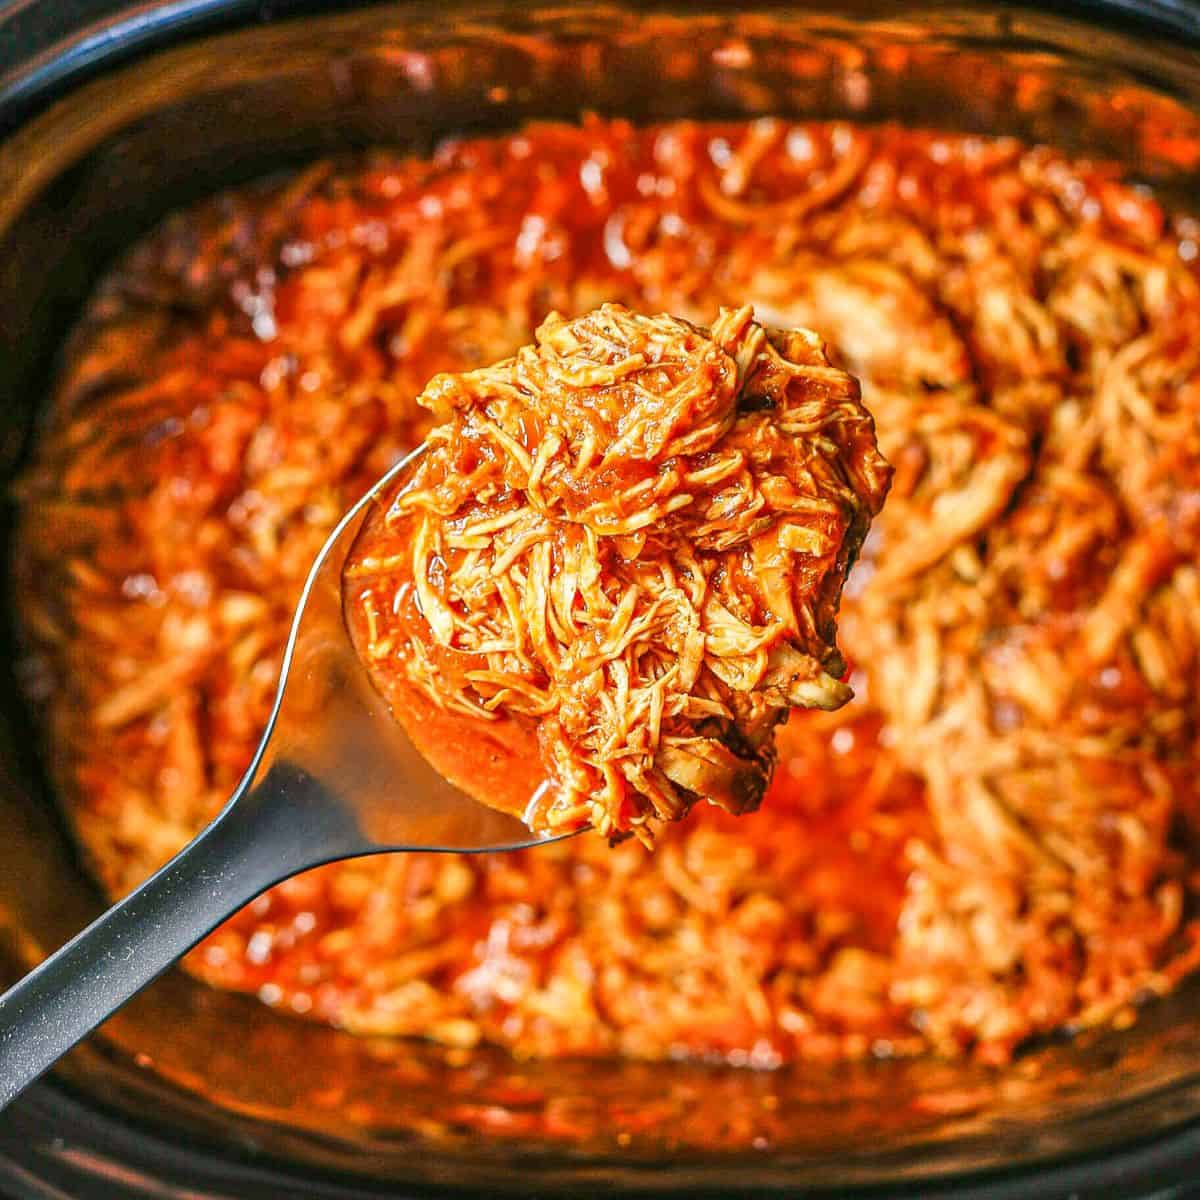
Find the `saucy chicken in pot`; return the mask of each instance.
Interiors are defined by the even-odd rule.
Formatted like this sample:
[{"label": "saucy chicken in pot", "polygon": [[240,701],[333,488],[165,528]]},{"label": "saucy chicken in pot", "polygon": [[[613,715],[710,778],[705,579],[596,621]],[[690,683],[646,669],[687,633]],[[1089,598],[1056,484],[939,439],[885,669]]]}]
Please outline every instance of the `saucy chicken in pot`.
[{"label": "saucy chicken in pot", "polygon": [[69,345],[53,407],[22,489],[18,598],[31,650],[28,671],[66,806],[95,873],[113,895],[136,885],[214,814],[246,767],[269,711],[291,612],[310,564],[336,520],[432,423],[415,398],[436,373],[470,371],[513,355],[552,311],[569,320],[609,302],[701,323],[749,301],[760,324],[818,331],[835,365],[857,376],[895,480],[842,599],[839,625],[855,699],[837,712],[799,711],[778,734],[779,763],[759,816],[746,821],[708,804],[658,828],[654,850],[589,834],[512,856],[397,855],[333,865],[289,881],[256,901],[190,955],[188,969],[210,982],[360,1033],[424,1036],[462,1047],[489,1040],[524,1056],[702,1057],[747,1064],[931,1052],[1003,1061],[1031,1035],[1132,1018],[1133,1004],[1168,989],[1197,964],[1200,641],[1200,227],[1109,167],[1003,139],[787,120],[649,126],[597,119],[445,143],[426,156],[379,155],[224,194],[169,219],[112,268]]},{"label": "saucy chicken in pot", "polygon": [[854,378],[829,365],[818,337],[809,331],[768,330],[752,320],[750,308],[722,310],[710,330],[664,315],[651,318],[610,303],[570,321],[552,314],[515,356],[490,367],[435,377],[417,399],[437,420],[414,467],[379,496],[343,568],[344,608],[357,651],[412,740],[444,775],[482,802],[523,817],[533,830],[559,834],[589,826],[613,840],[634,834],[649,847],[660,822],[680,820],[702,798],[736,815],[757,809],[775,766],[774,730],[793,706],[834,710],[851,698],[835,638],[835,615],[845,576],[885,495],[889,475]]}]

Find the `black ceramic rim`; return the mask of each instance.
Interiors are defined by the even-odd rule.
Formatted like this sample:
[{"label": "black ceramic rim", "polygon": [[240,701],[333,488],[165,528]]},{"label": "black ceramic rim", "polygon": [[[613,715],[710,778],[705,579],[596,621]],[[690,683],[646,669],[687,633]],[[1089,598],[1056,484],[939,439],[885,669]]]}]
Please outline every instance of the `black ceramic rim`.
[{"label": "black ceramic rim", "polygon": [[[53,1079],[33,1086],[0,1120],[0,1194],[7,1200],[120,1200],[121,1196],[186,1200],[363,1200],[373,1197],[413,1200],[431,1190],[325,1177],[265,1161],[254,1154],[250,1137],[245,1152],[161,1133],[82,1101]],[[338,7],[318,0],[164,0],[154,5],[121,0],[0,0],[0,140],[72,87],[133,58],[201,34]],[[838,1196],[992,1200],[1047,1200],[1136,1197],[1182,1200],[1200,1183],[1200,1122],[1193,1122],[1146,1142],[1056,1164],[881,1188],[837,1189]],[[1173,38],[1200,49],[1200,0],[1044,0],[1039,7],[1119,30]],[[735,1195],[727,1187],[719,1193],[689,1190],[690,1200]],[[638,1196],[664,1194],[639,1186]],[[813,1190],[808,1196],[831,1196],[836,1193]],[[591,1180],[588,1190],[607,1191]]]},{"label": "black ceramic rim", "polygon": [[[131,0],[0,0],[0,140],[36,112],[72,87],[135,56],[199,34],[250,23],[273,21],[339,6],[338,0],[165,0],[143,4]],[[1036,7],[1119,29],[1176,38],[1200,47],[1200,0],[1042,0]],[[355,0],[360,8],[375,0]],[[740,0],[724,0],[735,9]]]},{"label": "black ceramic rim", "polygon": [[[39,1084],[10,1110],[0,1131],[0,1194],[9,1200],[233,1200],[411,1200],[432,1196],[469,1196],[478,1192],[406,1187],[326,1176],[307,1168],[302,1175],[286,1165],[262,1161],[250,1151],[240,1156],[226,1147],[219,1151],[199,1141],[170,1138],[79,1101],[59,1085]],[[1193,1195],[1200,1176],[1200,1122],[1099,1158],[1086,1158],[1040,1168],[894,1186],[805,1190],[810,1200],[856,1197],[860,1200],[1113,1200],[1182,1200]],[[690,1189],[686,1200],[735,1200],[752,1196],[801,1195],[793,1190],[724,1188],[718,1191]],[[649,1200],[684,1193],[657,1191],[650,1184],[630,1193]],[[608,1188],[589,1177],[588,1190],[598,1195],[621,1194],[620,1186]]]}]

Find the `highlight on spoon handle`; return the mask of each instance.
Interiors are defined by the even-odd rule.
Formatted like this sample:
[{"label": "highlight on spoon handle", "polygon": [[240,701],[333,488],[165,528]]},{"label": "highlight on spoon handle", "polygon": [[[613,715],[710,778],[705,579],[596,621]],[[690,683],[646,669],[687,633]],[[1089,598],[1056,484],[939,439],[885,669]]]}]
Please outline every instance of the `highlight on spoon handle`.
[{"label": "highlight on spoon handle", "polygon": [[0,1110],[70,1049],[228,917],[275,882],[312,864],[344,835],[349,852],[354,831],[312,827],[305,818],[325,806],[304,804],[305,795],[321,784],[297,768],[276,763],[252,791],[243,786],[237,799],[205,830],[145,883],[110,909],[0,997]]}]

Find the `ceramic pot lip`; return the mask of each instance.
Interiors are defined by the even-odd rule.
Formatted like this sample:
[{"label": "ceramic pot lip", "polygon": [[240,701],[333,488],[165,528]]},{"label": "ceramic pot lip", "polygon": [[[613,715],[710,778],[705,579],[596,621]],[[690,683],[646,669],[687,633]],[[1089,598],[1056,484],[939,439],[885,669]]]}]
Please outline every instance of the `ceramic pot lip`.
[{"label": "ceramic pot lip", "polygon": [[[44,1081],[32,1087],[8,1113],[0,1129],[0,1188],[15,1200],[112,1200],[125,1195],[155,1200],[259,1200],[380,1200],[417,1200],[432,1193],[418,1185],[401,1187],[321,1175],[309,1167],[301,1169],[215,1149],[190,1140],[184,1143],[83,1102],[57,1082]],[[810,1198],[857,1195],[901,1200],[1059,1200],[1066,1196],[1104,1196],[1110,1200],[1150,1196],[1155,1200],[1183,1200],[1194,1182],[1200,1157],[1200,1125],[1198,1121],[1144,1143],[1064,1163],[1005,1173],[912,1182],[882,1192],[874,1186],[860,1192],[805,1191]],[[628,1192],[646,1198],[676,1196],[681,1200],[714,1200],[729,1193],[699,1190],[652,1192],[639,1187]],[[252,1129],[245,1140],[253,1145]]]},{"label": "ceramic pot lip", "polygon": [[[161,0],[149,4],[135,0],[72,0],[61,4],[13,0],[0,6],[0,141],[65,91],[134,57],[188,38],[252,23],[271,22],[350,6],[322,0]],[[1052,0],[1034,8],[1123,31],[1170,38],[1200,48],[1200,0]],[[354,0],[354,7],[365,7],[380,0]]]}]

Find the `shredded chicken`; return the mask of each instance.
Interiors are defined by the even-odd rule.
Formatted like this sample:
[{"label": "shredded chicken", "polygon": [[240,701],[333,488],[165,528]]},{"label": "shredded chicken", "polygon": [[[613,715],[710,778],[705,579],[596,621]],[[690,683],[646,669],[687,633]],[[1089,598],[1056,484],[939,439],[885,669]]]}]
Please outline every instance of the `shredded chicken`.
[{"label": "shredded chicken", "polygon": [[[886,493],[889,476],[853,377],[829,365],[816,334],[760,327],[747,308],[723,310],[709,331],[669,316],[647,317],[609,303],[573,321],[552,314],[514,358],[464,374],[436,376],[417,399],[439,420],[412,475],[398,483],[351,552],[345,571],[360,649],[376,678],[399,672],[434,703],[486,721],[506,712],[535,722],[549,786],[538,791],[525,814],[534,828],[559,831],[589,824],[611,838],[633,833],[650,845],[656,822],[679,820],[701,797],[735,814],[757,809],[775,766],[774,729],[792,707],[837,709],[851,697],[834,639],[836,609],[846,574]],[[420,719],[394,704],[402,722]]]},{"label": "shredded chicken", "polygon": [[24,674],[44,704],[54,776],[97,876],[114,895],[133,887],[215,813],[246,767],[270,708],[288,621],[309,565],[340,513],[428,431],[432,415],[413,401],[436,372],[468,372],[516,353],[552,310],[573,318],[609,301],[698,321],[750,300],[759,322],[819,330],[834,363],[857,376],[895,480],[844,591],[838,621],[856,698],[835,713],[799,712],[776,735],[780,761],[758,821],[703,804],[657,831],[655,850],[583,836],[517,856],[395,855],[329,866],[274,889],[197,949],[188,968],[212,982],[362,1033],[422,1035],[463,1047],[484,1038],[524,1055],[698,1056],[757,1063],[935,1052],[1004,1062],[1030,1036],[1130,1017],[1129,1005],[1168,989],[1200,963],[1200,227],[1104,164],[1001,138],[787,120],[650,126],[597,119],[456,141],[418,158],[386,155],[224,195],[170,219],[107,277],[69,349],[55,402],[22,491],[18,601],[34,656]]}]

